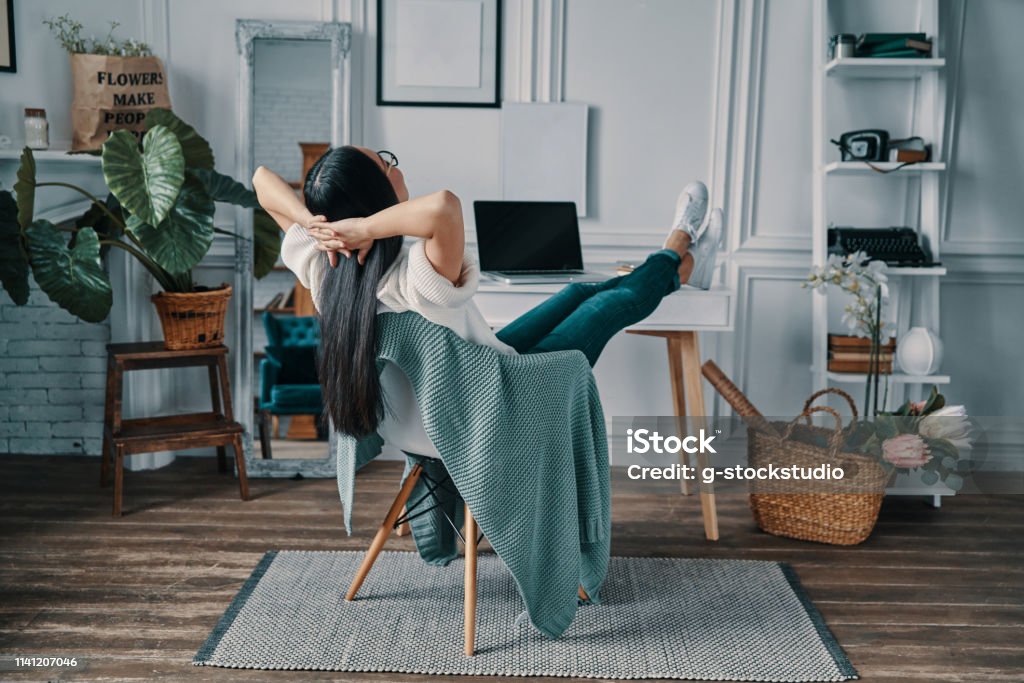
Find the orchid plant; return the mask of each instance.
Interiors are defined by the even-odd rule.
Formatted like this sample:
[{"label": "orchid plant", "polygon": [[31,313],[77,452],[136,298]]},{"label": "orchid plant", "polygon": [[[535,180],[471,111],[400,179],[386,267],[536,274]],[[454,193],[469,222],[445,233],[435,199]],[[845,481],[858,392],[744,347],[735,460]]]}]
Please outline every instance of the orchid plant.
[{"label": "orchid plant", "polygon": [[[843,322],[854,335],[871,339],[869,370],[866,384],[864,410],[865,415],[878,414],[879,402],[880,351],[883,339],[893,336],[894,330],[886,320],[884,312],[888,301],[888,280],[885,261],[871,260],[862,250],[846,256],[831,255],[824,266],[813,268],[807,279],[801,286],[805,288],[824,291],[831,287],[837,287],[853,297],[853,301],[844,306]],[[881,402],[884,407],[888,395],[888,377],[886,377],[885,392]]]}]

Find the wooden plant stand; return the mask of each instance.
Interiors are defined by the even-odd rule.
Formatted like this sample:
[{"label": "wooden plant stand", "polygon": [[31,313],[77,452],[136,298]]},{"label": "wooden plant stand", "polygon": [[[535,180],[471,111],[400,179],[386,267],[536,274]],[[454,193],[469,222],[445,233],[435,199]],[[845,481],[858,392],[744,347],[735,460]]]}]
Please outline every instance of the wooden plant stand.
[{"label": "wooden plant stand", "polygon": [[[223,346],[199,349],[167,350],[162,342],[107,344],[108,355],[103,443],[101,457],[101,486],[108,485],[111,463],[114,467],[113,517],[122,515],[123,461],[126,456],[138,453],[216,446],[219,471],[227,472],[226,446],[234,447],[241,499],[248,500],[249,495],[242,441],[243,426],[234,420],[226,360],[227,348]],[[207,366],[212,410],[208,412],[128,419],[122,419],[123,379],[126,371],[189,367]]]}]

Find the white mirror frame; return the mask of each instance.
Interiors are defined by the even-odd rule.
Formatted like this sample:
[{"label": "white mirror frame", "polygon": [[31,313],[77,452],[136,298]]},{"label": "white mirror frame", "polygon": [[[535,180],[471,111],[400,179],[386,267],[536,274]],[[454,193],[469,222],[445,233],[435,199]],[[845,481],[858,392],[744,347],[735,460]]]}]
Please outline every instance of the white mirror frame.
[{"label": "white mirror frame", "polygon": [[[236,129],[236,177],[247,184],[254,170],[253,100],[254,68],[254,41],[260,39],[318,40],[331,42],[331,146],[335,147],[350,143],[351,74],[350,67],[351,24],[335,22],[286,22],[240,19],[235,23],[239,70],[238,114]],[[235,329],[230,331],[235,383],[233,392],[235,417],[245,429],[243,438],[248,477],[335,477],[335,462],[329,455],[329,444],[324,443],[325,457],[317,459],[264,460],[254,454],[254,391],[256,375],[253,365],[253,328],[255,316],[253,312],[252,227],[252,210],[237,208],[235,216],[237,233],[247,238],[234,240],[236,247],[232,304],[234,308]]]}]

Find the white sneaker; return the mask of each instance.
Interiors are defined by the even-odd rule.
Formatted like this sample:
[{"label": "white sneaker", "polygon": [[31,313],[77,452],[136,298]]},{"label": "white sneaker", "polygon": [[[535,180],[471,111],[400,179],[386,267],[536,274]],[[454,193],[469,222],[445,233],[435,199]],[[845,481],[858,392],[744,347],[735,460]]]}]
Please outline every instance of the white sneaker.
[{"label": "white sneaker", "polygon": [[708,191],[706,185],[700,181],[693,181],[684,188],[677,198],[676,208],[672,226],[672,230],[681,230],[690,235],[692,243],[696,243],[703,232],[702,227],[704,223],[708,207]]},{"label": "white sneaker", "polygon": [[717,208],[711,211],[707,226],[698,239],[690,246],[689,251],[695,262],[694,269],[687,284],[703,290],[708,290],[711,285],[720,240],[722,236],[724,221],[723,209]]}]

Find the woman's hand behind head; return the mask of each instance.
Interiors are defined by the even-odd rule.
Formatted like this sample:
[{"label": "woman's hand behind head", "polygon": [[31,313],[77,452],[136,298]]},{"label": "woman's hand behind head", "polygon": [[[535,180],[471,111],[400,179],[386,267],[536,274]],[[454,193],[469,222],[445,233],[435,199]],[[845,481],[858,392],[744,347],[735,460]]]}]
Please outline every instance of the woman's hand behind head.
[{"label": "woman's hand behind head", "polygon": [[346,258],[350,258],[353,252],[358,252],[357,259],[360,265],[364,264],[374,241],[369,235],[364,218],[354,217],[332,222],[321,220],[312,222],[308,229],[310,235],[317,240],[319,250],[328,252],[329,259],[332,267],[337,265],[337,253],[341,252]]}]

